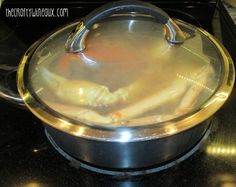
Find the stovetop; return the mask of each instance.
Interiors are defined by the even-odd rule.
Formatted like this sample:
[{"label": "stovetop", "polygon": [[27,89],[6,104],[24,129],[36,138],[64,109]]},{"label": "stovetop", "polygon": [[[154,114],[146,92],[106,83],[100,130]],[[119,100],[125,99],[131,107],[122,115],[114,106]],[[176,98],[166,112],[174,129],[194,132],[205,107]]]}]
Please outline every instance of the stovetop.
[{"label": "stovetop", "polygon": [[[123,177],[104,175],[95,173],[82,169],[77,169],[71,166],[71,164],[55,150],[46,138],[42,122],[35,117],[29,111],[15,107],[1,100],[0,103],[0,187],[20,186],[25,187],[44,187],[103,186],[131,187],[156,186],[199,186],[203,187],[208,186],[236,186],[236,104],[236,91],[233,91],[229,99],[226,103],[216,114],[213,118],[212,132],[202,148],[189,158],[181,163],[169,169],[153,174],[135,177]],[[21,40],[12,27],[7,26],[4,22],[0,21],[0,66],[6,67],[19,60],[23,53],[27,48],[29,44]]]}]

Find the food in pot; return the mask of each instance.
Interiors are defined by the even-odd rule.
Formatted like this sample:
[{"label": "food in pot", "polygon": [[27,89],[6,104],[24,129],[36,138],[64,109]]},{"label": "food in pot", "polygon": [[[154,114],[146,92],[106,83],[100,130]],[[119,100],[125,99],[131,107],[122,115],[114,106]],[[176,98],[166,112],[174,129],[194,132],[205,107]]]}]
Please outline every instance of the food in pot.
[{"label": "food in pot", "polygon": [[[114,18],[108,19],[110,20],[99,23],[97,27],[91,29],[86,39],[86,49],[79,53],[69,53],[65,50],[64,45],[67,37],[61,38],[51,38],[45,41],[42,46],[48,44],[47,48],[37,48],[38,54],[43,54],[50,48],[48,55],[39,56],[33,56],[31,60],[38,63],[31,63],[30,79],[32,88],[41,102],[49,106],[53,110],[67,117],[86,123],[108,125],[114,126],[118,125],[142,125],[166,121],[180,116],[198,109],[213,93],[217,86],[220,74],[220,69],[216,69],[215,66],[217,57],[213,55],[212,57],[204,53],[207,48],[202,46],[203,39],[199,33],[195,32],[190,39],[179,45],[170,45],[163,37],[163,25],[149,19],[124,22]],[[132,29],[125,30],[126,26],[131,26],[132,22]],[[121,23],[124,27],[119,27]],[[195,43],[199,45],[191,45]]]},{"label": "food in pot", "polygon": [[65,102],[69,104],[72,104],[82,106],[89,106],[94,107],[101,106],[105,106],[114,104],[120,101],[121,102],[127,99],[127,95],[128,95],[127,91],[124,90],[126,89],[119,89],[113,92],[111,92],[108,88],[108,87],[84,80],[68,80],[58,75],[54,74],[48,70],[44,68],[43,68],[42,72],[45,79],[44,80],[51,91],[56,93],[56,95],[60,100]]},{"label": "food in pot", "polygon": [[[184,75],[177,74],[178,79],[173,82],[169,87],[142,100],[141,101],[127,107],[118,111],[112,112],[112,117],[116,120],[120,120],[129,119],[140,115],[151,110],[164,105],[173,100],[180,99],[181,101],[179,105],[175,108],[173,114],[165,115],[159,117],[159,122],[164,120],[171,119],[185,113],[189,112],[194,106],[197,103],[199,95],[201,94],[203,90],[207,90],[208,92],[213,93],[213,91],[205,85],[212,74],[213,70],[208,64],[206,67],[202,68],[196,72],[192,78],[183,76]],[[141,110],[137,110],[137,108],[140,109]],[[184,84],[182,80],[184,80]]]},{"label": "food in pot", "polygon": [[105,114],[101,114],[96,111],[96,107],[104,107],[115,104],[119,102],[125,102],[128,97],[131,101],[133,96],[138,94],[134,92],[141,92],[138,90],[144,86],[141,85],[146,83],[145,79],[139,79],[130,85],[124,88],[120,88],[112,93],[108,87],[84,80],[69,80],[55,74],[44,68],[41,71],[45,82],[50,89],[51,92],[56,93],[56,96],[65,103],[56,103],[47,99],[45,101],[51,108],[55,108],[62,113],[73,118],[91,121],[95,120],[101,123],[106,123],[119,122],[141,116],[150,111],[160,108],[177,100],[180,100],[179,104],[173,109],[173,113],[163,114],[158,115],[154,118],[149,118],[155,122],[160,122],[172,119],[188,112],[196,105],[200,94],[204,91],[206,91],[213,94],[213,90],[206,86],[207,82],[213,73],[213,70],[210,64],[207,64],[199,69],[192,75],[188,77],[177,73],[176,78],[169,86],[162,90],[159,90],[150,94],[136,103],[132,103],[129,105],[109,113]]}]

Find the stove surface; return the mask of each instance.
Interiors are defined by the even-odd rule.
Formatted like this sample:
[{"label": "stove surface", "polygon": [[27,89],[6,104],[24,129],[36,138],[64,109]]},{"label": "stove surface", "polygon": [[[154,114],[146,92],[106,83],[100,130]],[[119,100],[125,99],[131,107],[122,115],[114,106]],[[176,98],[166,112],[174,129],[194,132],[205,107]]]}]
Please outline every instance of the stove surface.
[{"label": "stove surface", "polygon": [[[94,173],[83,169],[77,169],[71,166],[70,162],[60,155],[53,147],[47,139],[41,122],[28,111],[20,109],[8,104],[1,100],[0,103],[0,187],[7,187],[15,186],[26,187],[44,187],[103,186],[131,187],[156,186],[204,186],[223,186],[236,186],[236,92],[234,90],[229,99],[226,103],[213,118],[212,132],[205,143],[203,147],[186,160],[166,170],[156,173],[143,176],[133,177],[126,177],[112,176]],[[19,61],[23,53],[27,48],[29,44],[22,41],[16,34],[14,28],[10,27],[2,21],[0,21],[0,69],[15,65],[15,62]]]}]

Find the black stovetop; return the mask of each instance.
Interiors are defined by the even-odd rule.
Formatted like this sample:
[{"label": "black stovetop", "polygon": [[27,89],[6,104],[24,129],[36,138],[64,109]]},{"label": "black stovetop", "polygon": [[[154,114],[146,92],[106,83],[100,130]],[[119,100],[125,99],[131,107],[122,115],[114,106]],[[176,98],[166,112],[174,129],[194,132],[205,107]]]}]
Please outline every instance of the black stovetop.
[{"label": "black stovetop", "polygon": [[[236,91],[234,91],[226,103],[213,118],[213,123],[212,132],[202,148],[189,158],[181,163],[169,169],[153,174],[142,176],[125,178],[98,174],[81,169],[77,169],[71,166],[69,162],[54,149],[45,136],[44,129],[40,121],[28,111],[17,108],[0,100],[0,187],[20,186],[25,187],[45,187],[102,186],[136,187],[151,186],[202,186],[218,186],[216,187],[236,186]],[[18,61],[29,44],[25,40],[21,39],[15,30],[2,21],[0,21],[0,66],[7,67],[4,65],[14,64]],[[27,36],[27,27],[24,34]]]}]

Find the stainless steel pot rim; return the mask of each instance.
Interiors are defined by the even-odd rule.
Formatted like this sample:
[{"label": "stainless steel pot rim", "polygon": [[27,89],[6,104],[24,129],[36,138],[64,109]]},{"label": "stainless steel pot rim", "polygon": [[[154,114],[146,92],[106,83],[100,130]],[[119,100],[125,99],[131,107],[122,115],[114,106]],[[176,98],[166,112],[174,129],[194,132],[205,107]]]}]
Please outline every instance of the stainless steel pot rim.
[{"label": "stainless steel pot rim", "polygon": [[[186,25],[194,28],[203,35],[205,35],[215,46],[222,56],[222,81],[218,88],[204,105],[196,111],[172,120],[160,123],[147,125],[145,126],[119,127],[95,126],[91,124],[82,124],[84,123],[77,124],[72,120],[59,115],[46,112],[45,107],[33,95],[28,87],[26,79],[27,75],[27,67],[32,56],[39,45],[48,37],[53,34],[49,34],[33,44],[24,55],[19,66],[17,82],[19,92],[24,102],[31,112],[44,122],[53,127],[59,130],[72,135],[90,139],[106,141],[112,141],[125,142],[140,141],[160,138],[176,134],[193,127],[202,122],[211,116],[222,106],[229,96],[233,88],[235,75],[234,72],[234,68],[232,60],[230,56],[224,47],[210,34],[204,30],[179,20],[174,20],[179,24]],[[70,27],[72,24],[68,24],[65,28]]]}]

